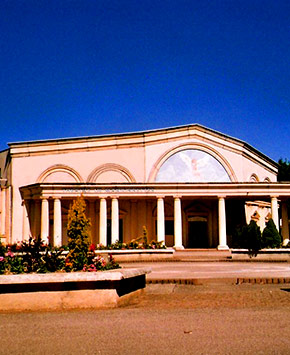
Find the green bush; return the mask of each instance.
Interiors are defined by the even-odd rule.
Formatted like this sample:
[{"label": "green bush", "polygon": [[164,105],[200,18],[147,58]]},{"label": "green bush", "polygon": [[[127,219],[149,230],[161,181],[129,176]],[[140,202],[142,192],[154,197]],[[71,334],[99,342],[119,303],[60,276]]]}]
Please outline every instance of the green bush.
[{"label": "green bush", "polygon": [[279,233],[273,220],[271,219],[270,218],[262,234],[262,247],[265,248],[279,248],[281,245],[282,239]]},{"label": "green bush", "polygon": [[251,220],[251,221],[248,225],[244,226],[238,226],[233,236],[233,246],[237,248],[249,249],[249,254],[254,255],[256,255],[258,251],[262,248],[262,237],[261,233],[260,228],[255,221]]},{"label": "green bush", "polygon": [[69,210],[68,215],[68,223],[67,227],[68,243],[69,253],[66,262],[66,267],[71,269],[75,271],[83,269],[84,265],[88,265],[88,252],[90,244],[90,222],[85,213],[86,205],[83,197],[78,197],[73,203]]}]

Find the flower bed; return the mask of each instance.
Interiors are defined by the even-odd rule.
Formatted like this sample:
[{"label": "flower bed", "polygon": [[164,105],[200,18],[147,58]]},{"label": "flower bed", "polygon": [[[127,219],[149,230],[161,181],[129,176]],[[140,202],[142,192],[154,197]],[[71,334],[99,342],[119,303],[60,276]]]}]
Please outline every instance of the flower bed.
[{"label": "flower bed", "polygon": [[78,262],[80,269],[76,269],[74,265],[74,260],[70,254],[67,246],[58,247],[54,247],[49,244],[44,243],[40,238],[31,238],[27,241],[25,241],[11,245],[4,245],[0,243],[0,274],[11,274],[34,273],[68,272],[80,270],[88,272],[109,270],[119,268],[112,255],[108,254],[105,256],[95,255],[94,251],[90,247],[82,257],[82,263]]}]

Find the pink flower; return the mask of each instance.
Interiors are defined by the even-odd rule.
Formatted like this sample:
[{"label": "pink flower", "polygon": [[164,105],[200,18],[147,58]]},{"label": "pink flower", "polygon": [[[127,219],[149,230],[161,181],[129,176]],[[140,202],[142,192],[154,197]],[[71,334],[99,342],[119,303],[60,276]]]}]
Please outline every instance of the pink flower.
[{"label": "pink flower", "polygon": [[9,250],[7,254],[8,256],[13,258],[14,257],[14,253],[10,251]]}]

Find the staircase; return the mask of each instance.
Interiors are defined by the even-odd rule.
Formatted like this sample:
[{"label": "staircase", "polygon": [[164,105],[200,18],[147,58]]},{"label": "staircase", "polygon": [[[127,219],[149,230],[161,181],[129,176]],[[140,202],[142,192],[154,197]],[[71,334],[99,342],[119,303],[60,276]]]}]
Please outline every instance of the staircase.
[{"label": "staircase", "polygon": [[231,252],[230,250],[205,249],[186,249],[182,250],[176,250],[173,256],[173,260],[179,261],[190,262],[195,262],[224,261],[228,261],[232,259]]}]

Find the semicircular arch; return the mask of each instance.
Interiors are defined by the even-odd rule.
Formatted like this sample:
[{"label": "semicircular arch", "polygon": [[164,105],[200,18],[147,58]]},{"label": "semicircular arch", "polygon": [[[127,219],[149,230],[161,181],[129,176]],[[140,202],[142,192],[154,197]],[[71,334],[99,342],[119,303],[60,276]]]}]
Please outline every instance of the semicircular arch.
[{"label": "semicircular arch", "polygon": [[[38,183],[41,183],[48,179],[52,177],[53,173],[58,175],[62,174],[64,175],[68,175],[71,180],[72,178],[75,182],[79,183],[84,181],[83,180],[80,174],[72,168],[68,166],[61,164],[57,164],[48,168],[40,174],[40,175],[37,180]],[[62,182],[66,182],[64,181],[59,181]],[[66,180],[65,177],[64,180]]]},{"label": "semicircular arch", "polygon": [[[108,163],[101,165],[94,169],[89,175],[87,181],[88,183],[92,183],[97,182],[98,179],[100,179],[102,174],[113,172],[116,176],[120,175],[120,177],[123,181],[125,178],[125,182],[136,182],[136,181],[132,173],[126,168],[118,164],[111,163]],[[118,182],[120,181],[115,181]]]},{"label": "semicircular arch", "polygon": [[252,173],[249,180],[251,182],[259,182],[259,177],[256,175],[258,174]]},{"label": "semicircular arch", "polygon": [[177,146],[172,149],[170,149],[161,155],[152,168],[149,175],[148,182],[155,182],[159,170],[164,163],[171,157],[175,154],[187,150],[198,150],[208,154],[216,160],[225,170],[231,182],[237,182],[237,178],[234,171],[229,163],[218,151],[207,145],[199,143],[192,143],[190,144],[182,144]]}]

